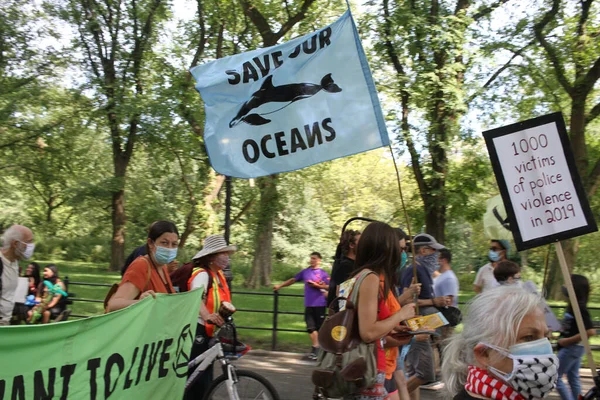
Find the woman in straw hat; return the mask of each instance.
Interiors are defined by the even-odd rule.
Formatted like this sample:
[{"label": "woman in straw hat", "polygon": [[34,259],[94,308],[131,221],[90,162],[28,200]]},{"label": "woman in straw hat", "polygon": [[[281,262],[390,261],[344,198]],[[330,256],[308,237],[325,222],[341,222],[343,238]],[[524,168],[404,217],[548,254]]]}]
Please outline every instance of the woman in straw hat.
[{"label": "woman in straw hat", "polygon": [[110,298],[107,304],[107,311],[115,311],[126,307],[148,296],[155,297],[155,293],[175,293],[166,266],[176,258],[179,240],[179,235],[175,224],[169,221],[156,221],[150,227],[148,234],[146,246],[147,255],[138,257],[129,267],[124,275],[117,291]]},{"label": "woman in straw hat", "polygon": [[[223,236],[219,235],[212,235],[205,238],[203,249],[192,258],[195,266],[188,282],[189,291],[198,288],[203,288],[203,299],[197,324],[196,339],[193,345],[190,359],[193,359],[207,350],[209,346],[209,341],[214,334],[215,326],[220,326],[224,323],[223,318],[218,314],[221,303],[231,301],[230,291],[222,271],[229,263],[230,255],[236,250],[236,246],[228,245]],[[186,398],[192,399],[200,398],[211,382],[213,377],[212,368],[208,368],[201,376],[196,384],[186,393]]]}]

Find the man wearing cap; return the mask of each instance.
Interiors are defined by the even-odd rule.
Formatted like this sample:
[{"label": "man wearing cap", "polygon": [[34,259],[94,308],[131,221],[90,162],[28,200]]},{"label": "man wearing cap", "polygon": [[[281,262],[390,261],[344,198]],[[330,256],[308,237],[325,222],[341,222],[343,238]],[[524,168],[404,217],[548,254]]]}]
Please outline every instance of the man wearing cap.
[{"label": "man wearing cap", "polygon": [[[198,288],[203,288],[203,299],[200,309],[195,340],[191,352],[190,361],[209,349],[209,341],[214,335],[215,327],[223,325],[224,321],[219,312],[220,307],[222,302],[231,302],[231,295],[222,270],[229,264],[229,257],[236,250],[236,246],[227,244],[222,235],[212,235],[205,238],[203,249],[196,254],[192,259],[195,267],[188,281],[189,291]],[[186,394],[186,399],[202,398],[213,377],[213,368],[208,368]]]},{"label": "man wearing cap", "polygon": [[19,225],[13,225],[5,231],[2,237],[3,246],[0,252],[0,326],[5,326],[10,324],[15,303],[15,294],[17,286],[19,271],[18,260],[28,259],[32,256],[35,246],[33,242],[33,233],[29,228]]},{"label": "man wearing cap", "polygon": [[500,285],[494,276],[494,269],[498,262],[507,260],[507,257],[510,250],[510,243],[506,240],[494,240],[496,239],[490,241],[490,248],[488,254],[489,263],[481,267],[477,273],[474,283],[474,291],[478,294],[498,286]]},{"label": "man wearing cap", "polygon": [[[420,315],[430,315],[438,312],[437,307],[451,305],[452,299],[446,296],[435,297],[433,286],[433,272],[439,269],[439,250],[446,248],[432,236],[424,233],[416,235],[413,239],[413,243],[416,255],[415,259],[416,263],[417,282],[422,284],[420,293],[417,300]],[[418,388],[422,385],[435,381],[435,371],[433,351],[430,336],[421,336],[422,340],[413,342],[406,356],[406,371],[408,376],[407,387],[411,397],[418,395]],[[401,280],[401,287],[407,288],[414,283],[413,267],[407,266],[402,273]]]},{"label": "man wearing cap", "polygon": [[[289,286],[296,282],[301,281],[305,281],[305,294],[304,298],[305,310],[305,320],[307,328],[312,344],[311,351],[308,356],[309,359],[316,360],[319,346],[318,341],[318,331],[325,319],[327,290],[329,287],[330,278],[327,272],[320,268],[321,258],[321,254],[317,252],[313,252],[310,256],[310,266],[296,274],[296,276],[287,280],[279,285],[274,285],[273,290],[277,291],[283,287]],[[321,292],[325,289],[325,293]]]}]

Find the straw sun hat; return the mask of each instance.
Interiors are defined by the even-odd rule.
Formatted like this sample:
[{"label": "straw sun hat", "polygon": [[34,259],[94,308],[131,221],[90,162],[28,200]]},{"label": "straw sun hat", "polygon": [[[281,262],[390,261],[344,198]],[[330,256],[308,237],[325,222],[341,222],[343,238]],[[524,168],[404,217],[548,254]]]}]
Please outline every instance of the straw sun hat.
[{"label": "straw sun hat", "polygon": [[198,252],[192,259],[195,260],[203,257],[209,255],[224,252],[233,252],[237,250],[237,247],[234,245],[228,245],[223,236],[221,235],[209,235],[204,241],[203,245],[203,249]]}]

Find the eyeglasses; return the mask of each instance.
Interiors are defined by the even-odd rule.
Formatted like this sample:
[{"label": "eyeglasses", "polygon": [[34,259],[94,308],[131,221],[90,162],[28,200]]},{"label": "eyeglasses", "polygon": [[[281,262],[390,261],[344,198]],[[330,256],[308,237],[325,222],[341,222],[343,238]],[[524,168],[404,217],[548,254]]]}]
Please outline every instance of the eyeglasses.
[{"label": "eyeglasses", "polygon": [[489,248],[489,250],[494,251],[501,251],[505,249],[498,247],[496,247],[493,246]]}]

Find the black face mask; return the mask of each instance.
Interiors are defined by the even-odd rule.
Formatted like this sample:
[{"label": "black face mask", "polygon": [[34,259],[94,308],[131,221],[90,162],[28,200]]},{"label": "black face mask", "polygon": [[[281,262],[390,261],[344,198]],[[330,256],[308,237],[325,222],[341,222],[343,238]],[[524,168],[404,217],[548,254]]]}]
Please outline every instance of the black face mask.
[{"label": "black face mask", "polygon": [[437,270],[439,269],[439,254],[436,250],[435,252],[429,255],[419,256],[417,258],[418,263],[426,268],[429,272],[431,274]]}]

